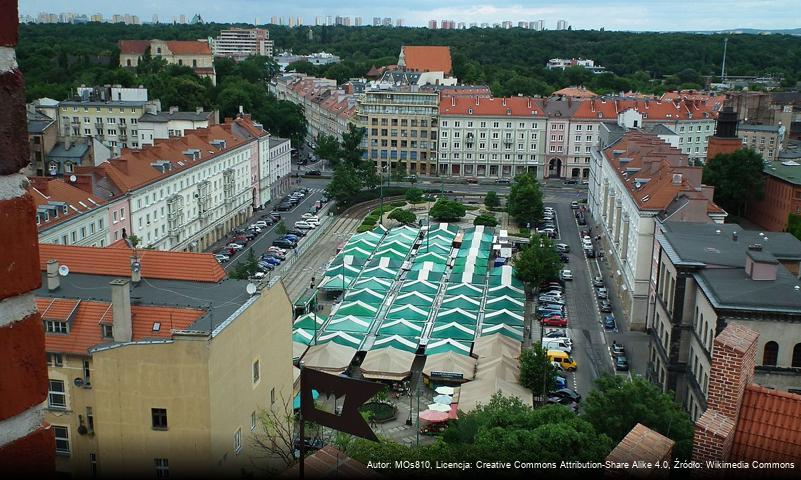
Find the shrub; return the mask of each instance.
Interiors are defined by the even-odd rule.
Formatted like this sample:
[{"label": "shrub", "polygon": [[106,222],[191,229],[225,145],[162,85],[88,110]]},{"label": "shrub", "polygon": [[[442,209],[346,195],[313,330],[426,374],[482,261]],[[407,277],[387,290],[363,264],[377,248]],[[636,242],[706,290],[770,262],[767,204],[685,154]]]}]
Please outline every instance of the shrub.
[{"label": "shrub", "polygon": [[413,212],[399,208],[397,208],[389,214],[388,218],[396,220],[401,223],[406,224],[411,224],[415,223],[417,219],[415,214]]},{"label": "shrub", "polygon": [[362,233],[367,231],[371,231],[374,227],[374,225],[368,225],[362,224],[356,229],[356,233]]},{"label": "shrub", "polygon": [[407,202],[402,200],[398,200],[390,203],[389,205],[393,207],[405,207]]},{"label": "shrub", "polygon": [[379,215],[375,213],[375,215],[372,214],[367,216],[363,219],[362,225],[368,225],[373,226],[377,223],[379,219]]},{"label": "shrub", "polygon": [[476,217],[474,221],[474,225],[481,225],[488,226],[492,227],[497,226],[498,222],[496,218],[492,215],[484,214],[485,215],[480,215]]}]

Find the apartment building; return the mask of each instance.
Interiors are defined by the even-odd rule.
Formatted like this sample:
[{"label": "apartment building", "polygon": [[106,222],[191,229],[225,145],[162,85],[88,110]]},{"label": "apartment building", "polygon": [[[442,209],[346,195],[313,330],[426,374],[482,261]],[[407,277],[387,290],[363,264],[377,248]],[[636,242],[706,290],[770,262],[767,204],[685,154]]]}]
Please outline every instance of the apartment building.
[{"label": "apartment building", "polygon": [[180,65],[190,67],[199,76],[203,78],[210,78],[213,84],[216,84],[216,72],[214,68],[212,51],[208,40],[186,41],[138,40],[120,40],[118,44],[120,51],[120,67],[126,67],[131,68],[136,67],[148,49],[151,56],[163,58],[169,64]]},{"label": "apartment building", "polygon": [[780,152],[778,158],[772,161],[766,161],[762,175],[764,180],[763,197],[749,202],[746,209],[748,219],[766,230],[774,232],[781,232],[787,229],[790,215],[801,215],[801,177],[798,176],[801,171],[801,152],[788,150]]},{"label": "apartment building", "polygon": [[206,112],[199,108],[194,112],[180,112],[177,107],[170,107],[168,111],[162,112],[147,112],[137,120],[139,141],[137,147],[148,145],[154,145],[155,141],[161,139],[167,139],[184,136],[184,132],[208,127],[218,123],[217,112]]},{"label": "apartment building", "polygon": [[498,178],[511,178],[522,173],[531,173],[537,178],[542,178],[544,170],[547,120],[541,100],[526,97],[492,98],[447,96],[442,95],[439,104],[439,146],[438,174],[444,176],[470,176]]},{"label": "apartment building", "polygon": [[251,29],[233,28],[220,31],[222,32],[211,43],[214,57],[228,57],[240,61],[250,56],[259,55],[261,56],[272,57],[274,44],[273,40],[269,39],[269,34],[268,30],[255,28]]},{"label": "apartment building", "polygon": [[36,207],[36,222],[39,234],[39,242],[44,243],[68,245],[95,246],[103,247],[109,244],[108,204],[102,198],[80,188],[68,179],[58,179],[41,177],[29,177],[30,182],[29,191]]},{"label": "apartment building", "polygon": [[29,164],[26,171],[27,175],[36,175],[40,176],[49,174],[49,170],[47,162],[47,157],[49,153],[56,145],[58,138],[58,129],[56,119],[49,116],[36,109],[34,105],[29,105],[27,113],[27,125],[29,149],[30,155],[29,160]]},{"label": "apartment building", "polygon": [[[146,477],[237,476],[271,467],[270,460],[254,441],[265,433],[259,417],[263,411],[287,408],[292,399],[292,377],[290,337],[291,305],[281,284],[261,288],[251,295],[245,291],[247,281],[225,279],[225,273],[212,255],[141,250],[41,245],[42,286],[36,293],[36,306],[43,321],[48,364],[49,389],[43,412],[56,437],[57,472],[75,477]],[[70,268],[69,276],[60,276],[58,270],[63,264]],[[86,289],[92,290],[92,299],[86,299]]]},{"label": "apartment building", "polygon": [[138,124],[138,120],[148,111],[159,108],[159,102],[148,100],[146,89],[114,87],[88,88],[84,87],[78,88],[76,97],[60,102],[58,108],[59,137],[65,141],[74,144],[90,144],[95,138],[111,149],[113,154],[117,154],[124,148],[138,148],[142,146]]},{"label": "apartment building", "polygon": [[737,135],[741,140],[744,147],[749,148],[761,154],[764,160],[771,161],[778,159],[779,153],[783,150],[785,131],[784,125],[765,125],[757,124],[739,123],[737,127]]},{"label": "apartment building", "polygon": [[374,89],[365,91],[358,108],[359,124],[366,128],[367,157],[375,162],[378,168],[389,173],[400,170],[410,174],[435,175],[438,171],[437,158],[439,95],[435,90],[414,86],[404,86],[388,90]]},{"label": "apartment building", "polygon": [[767,235],[732,224],[708,224],[671,222],[659,225],[653,252],[655,269],[650,290],[651,305],[649,309],[648,328],[651,337],[648,375],[650,380],[666,390],[674,391],[678,402],[682,403],[695,420],[706,410],[715,337],[729,325],[743,326],[758,333],[757,352],[754,382],[770,389],[801,391],[801,322],[801,301],[798,276],[801,263],[801,242],[789,233],[772,232]]},{"label": "apartment building", "polygon": [[596,225],[596,233],[600,235],[600,246],[614,274],[610,287],[618,294],[626,321],[631,330],[645,330],[648,307],[649,281],[653,274],[652,253],[658,224],[667,220],[715,223],[723,223],[727,213],[712,201],[715,189],[701,184],[702,168],[689,166],[688,156],[655,135],[630,130],[618,141],[604,150],[593,148],[589,183],[588,206]]},{"label": "apartment building", "polygon": [[262,176],[262,184],[270,186],[271,198],[277,198],[291,186],[291,143],[289,139],[269,136],[269,177]]}]

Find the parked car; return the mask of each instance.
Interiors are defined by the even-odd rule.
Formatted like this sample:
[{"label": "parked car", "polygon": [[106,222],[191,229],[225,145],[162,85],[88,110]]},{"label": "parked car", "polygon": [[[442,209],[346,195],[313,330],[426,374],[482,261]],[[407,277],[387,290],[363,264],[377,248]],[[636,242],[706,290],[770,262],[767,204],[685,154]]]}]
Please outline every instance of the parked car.
[{"label": "parked car", "polygon": [[600,287],[596,289],[596,294],[598,299],[608,299],[608,291],[605,287]]},{"label": "parked car", "polygon": [[558,297],[552,296],[542,296],[538,297],[538,302],[541,303],[545,303],[562,305],[566,304],[564,300]]},{"label": "parked car", "polygon": [[564,263],[569,263],[569,256],[565,254],[560,253],[560,260]]},{"label": "parked car", "polygon": [[244,248],[244,245],[237,243],[230,243],[226,246],[230,249],[236,250],[240,250]]},{"label": "parked car", "polygon": [[567,334],[567,330],[563,329],[555,328],[556,329],[551,329],[545,332],[543,336],[543,338],[569,338]]},{"label": "parked car", "polygon": [[570,246],[564,243],[556,243],[555,246],[556,250],[561,253],[569,253],[570,251]]},{"label": "parked car", "polygon": [[592,281],[593,286],[596,287],[603,287],[604,285],[603,277],[599,276],[595,276]]},{"label": "parked car", "polygon": [[599,300],[599,311],[603,313],[611,313],[613,309],[612,308],[612,304],[605,300],[601,300],[600,302]]},{"label": "parked car", "polygon": [[605,329],[611,330],[615,329],[616,326],[615,319],[614,315],[606,315],[603,320],[603,324]]},{"label": "parked car", "polygon": [[417,181],[417,175],[408,175],[404,177],[404,181],[409,182],[413,182]]},{"label": "parked car", "polygon": [[255,224],[251,224],[248,228],[248,231],[252,233],[257,233],[257,234],[262,232],[262,227]]},{"label": "parked car", "polygon": [[282,202],[277,205],[276,208],[277,211],[287,211],[292,209],[293,205],[292,205],[288,202]]},{"label": "parked car", "polygon": [[259,221],[254,222],[253,226],[254,225],[260,228],[265,228],[270,225],[267,221],[263,220],[257,220]]},{"label": "parked car", "polygon": [[561,339],[550,339],[544,338],[541,343],[542,348],[546,350],[559,350],[564,351],[569,354],[572,352],[572,343],[567,339],[559,338]]},{"label": "parked car", "polygon": [[617,357],[622,355],[624,356],[626,355],[624,346],[615,342],[614,341],[612,345],[610,348],[611,355],[616,358]]},{"label": "parked car", "polygon": [[573,279],[572,271],[568,269],[563,269],[560,274],[562,279],[567,281]]},{"label": "parked car", "polygon": [[263,257],[261,261],[262,262],[266,262],[272,265],[276,266],[281,264],[282,263],[280,259],[276,258],[276,257],[269,256],[267,257]]},{"label": "parked car", "polygon": [[311,176],[321,176],[322,174],[320,170],[311,170],[306,172],[306,175]]},{"label": "parked car", "polygon": [[311,217],[307,217],[304,221],[315,226],[315,227],[320,225],[320,219],[316,216],[309,216]]},{"label": "parked car", "polygon": [[624,355],[620,355],[615,358],[615,367],[616,371],[628,371],[629,369],[629,365],[627,357]]},{"label": "parked car", "polygon": [[279,247],[273,246],[271,246],[266,249],[267,252],[271,252],[285,254],[287,253],[287,250]]},{"label": "parked car", "polygon": [[256,267],[259,271],[264,272],[268,272],[273,270],[274,266],[266,262],[259,262]]},{"label": "parked car", "polygon": [[288,234],[285,234],[283,238],[284,238],[295,243],[296,243],[299,241],[299,237],[291,233],[286,233]]},{"label": "parked car", "polygon": [[217,254],[216,253],[215,258],[219,263],[224,263],[230,260],[230,257],[227,255],[221,254]]},{"label": "parked car", "polygon": [[287,249],[294,249],[296,245],[296,243],[289,240],[285,238],[280,238],[273,241],[271,245]]},{"label": "parked car", "polygon": [[298,229],[290,229],[286,232],[298,238],[302,238],[302,237],[306,236],[307,231],[302,230]]},{"label": "parked car", "polygon": [[553,397],[557,397],[568,398],[578,403],[582,398],[580,394],[574,390],[569,388],[562,388],[549,393],[549,396]]},{"label": "parked car", "polygon": [[571,209],[578,209],[579,207],[579,202],[577,201],[572,201],[571,204]]},{"label": "parked car", "polygon": [[474,177],[469,177],[467,178],[466,179],[466,183],[471,184],[478,184],[478,178]]},{"label": "parked car", "polygon": [[595,252],[594,248],[584,248],[584,252],[587,258],[595,258],[596,255]]},{"label": "parked car", "polygon": [[569,408],[574,413],[578,413],[578,404],[574,401],[568,398],[561,397],[557,397],[549,397],[547,401],[550,404],[567,406],[565,407]]},{"label": "parked car", "polygon": [[578,184],[578,179],[574,178],[569,178],[571,179],[566,179],[564,182],[564,184]]},{"label": "parked car", "polygon": [[498,184],[509,184],[511,183],[511,179],[507,178],[500,178],[496,180],[497,185]]},{"label": "parked car", "polygon": [[553,316],[544,318],[540,321],[543,326],[552,326],[557,327],[564,328],[568,326],[568,319],[564,317],[555,315]]},{"label": "parked car", "polygon": [[295,229],[304,230],[310,230],[315,228],[315,225],[312,224],[305,221],[296,221],[294,224]]}]

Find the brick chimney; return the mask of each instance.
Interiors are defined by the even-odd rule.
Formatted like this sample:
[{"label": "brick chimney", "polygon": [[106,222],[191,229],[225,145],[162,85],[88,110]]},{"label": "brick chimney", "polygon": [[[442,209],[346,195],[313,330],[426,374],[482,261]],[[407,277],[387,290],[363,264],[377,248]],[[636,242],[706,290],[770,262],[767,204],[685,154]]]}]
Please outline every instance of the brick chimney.
[{"label": "brick chimney", "polygon": [[714,340],[708,390],[707,409],[696,423],[693,444],[693,460],[703,462],[709,460],[728,460],[732,444],[743,395],[746,388],[753,381],[758,333],[742,325],[730,324]]},{"label": "brick chimney", "polygon": [[132,338],[132,320],[130,294],[130,281],[127,279],[116,279],[110,282],[112,293],[112,331],[114,342],[130,342]]},{"label": "brick chimney", "polygon": [[53,259],[47,260],[47,287],[49,292],[56,290],[60,287],[59,266],[58,260]]}]

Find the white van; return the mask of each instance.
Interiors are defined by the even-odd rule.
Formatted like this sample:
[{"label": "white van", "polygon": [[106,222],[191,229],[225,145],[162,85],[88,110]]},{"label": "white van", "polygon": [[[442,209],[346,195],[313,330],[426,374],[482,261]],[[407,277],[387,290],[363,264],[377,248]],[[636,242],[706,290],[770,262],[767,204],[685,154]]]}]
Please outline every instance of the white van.
[{"label": "white van", "polygon": [[543,339],[542,344],[542,348],[546,350],[559,350],[564,352],[571,355],[572,350],[572,346],[565,342],[566,339]]},{"label": "white van", "polygon": [[302,221],[315,225],[313,226],[318,226],[320,225],[320,221],[318,217],[316,216],[311,216],[306,218]]},{"label": "white van", "polygon": [[315,228],[315,225],[313,225],[305,221],[298,221],[294,223],[294,227],[297,229],[302,230],[310,230]]}]

